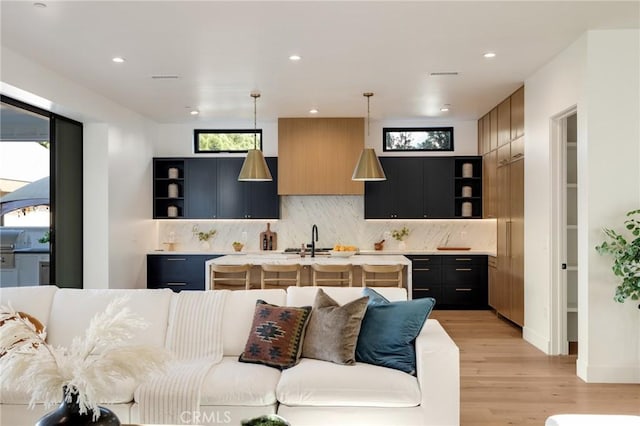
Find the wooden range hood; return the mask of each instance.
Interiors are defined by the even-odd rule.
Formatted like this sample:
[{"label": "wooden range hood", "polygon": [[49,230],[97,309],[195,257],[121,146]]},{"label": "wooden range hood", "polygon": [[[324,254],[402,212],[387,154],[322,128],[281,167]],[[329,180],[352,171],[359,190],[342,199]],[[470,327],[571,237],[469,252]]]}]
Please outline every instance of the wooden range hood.
[{"label": "wooden range hood", "polygon": [[278,195],[360,195],[364,193],[363,182],[352,181],[353,170],[364,147],[364,118],[278,118]]}]

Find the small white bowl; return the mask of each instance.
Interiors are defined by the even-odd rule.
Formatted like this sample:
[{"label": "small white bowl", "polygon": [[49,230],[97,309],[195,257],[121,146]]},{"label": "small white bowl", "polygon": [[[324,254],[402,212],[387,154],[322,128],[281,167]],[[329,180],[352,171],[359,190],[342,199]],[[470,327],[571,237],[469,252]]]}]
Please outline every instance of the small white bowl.
[{"label": "small white bowl", "polygon": [[331,257],[350,257],[357,253],[356,251],[338,251],[332,250],[328,253],[330,253]]}]

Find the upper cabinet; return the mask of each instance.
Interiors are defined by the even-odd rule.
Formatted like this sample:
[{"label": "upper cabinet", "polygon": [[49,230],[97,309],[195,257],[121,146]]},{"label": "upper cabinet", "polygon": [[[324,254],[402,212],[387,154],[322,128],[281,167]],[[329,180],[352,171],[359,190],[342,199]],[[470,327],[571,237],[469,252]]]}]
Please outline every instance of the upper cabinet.
[{"label": "upper cabinet", "polygon": [[498,146],[501,146],[511,141],[511,99],[507,98],[497,106],[497,112],[498,140]]},{"label": "upper cabinet", "polygon": [[[154,158],[154,200],[153,215],[154,219],[171,218],[194,219],[249,219],[253,218],[268,219],[277,219],[280,215],[280,204],[277,189],[278,163],[277,158],[267,157],[266,160],[273,177],[272,182],[241,182],[237,180],[244,158],[197,158],[175,159]],[[164,178],[170,168],[178,168],[178,179]],[[175,189],[169,190],[171,184],[178,185],[178,197],[167,196],[175,194]]]},{"label": "upper cabinet", "polygon": [[517,139],[524,135],[524,86],[523,86],[511,95],[511,140]]},{"label": "upper cabinet", "polygon": [[[480,216],[482,207],[481,186],[482,167],[480,157],[381,157],[380,160],[387,178],[384,182],[365,182],[365,219],[411,219],[473,217]],[[462,168],[463,164],[472,164],[471,168],[475,170],[471,175],[463,177]]]},{"label": "upper cabinet", "polygon": [[279,118],[278,123],[278,157],[280,173],[278,184],[278,195],[355,195],[364,193],[364,183],[351,180],[355,166],[364,147],[364,118]]}]

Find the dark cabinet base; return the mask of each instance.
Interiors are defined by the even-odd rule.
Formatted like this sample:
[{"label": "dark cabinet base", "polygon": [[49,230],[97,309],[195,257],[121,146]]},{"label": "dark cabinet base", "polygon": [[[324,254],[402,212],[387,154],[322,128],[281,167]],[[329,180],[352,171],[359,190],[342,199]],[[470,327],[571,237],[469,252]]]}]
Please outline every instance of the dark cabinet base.
[{"label": "dark cabinet base", "polygon": [[177,292],[184,290],[205,290],[205,261],[219,257],[218,255],[147,255],[147,288],[154,289],[169,288]]},{"label": "dark cabinet base", "polygon": [[406,256],[412,260],[412,298],[432,297],[436,299],[435,309],[488,309],[487,256],[481,255],[423,255],[419,256]]}]

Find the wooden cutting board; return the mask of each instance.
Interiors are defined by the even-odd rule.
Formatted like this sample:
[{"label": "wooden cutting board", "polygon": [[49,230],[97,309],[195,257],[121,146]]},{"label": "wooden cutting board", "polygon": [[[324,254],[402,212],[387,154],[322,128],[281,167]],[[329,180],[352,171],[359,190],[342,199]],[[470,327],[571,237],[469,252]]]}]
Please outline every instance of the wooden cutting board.
[{"label": "wooden cutting board", "polygon": [[266,238],[266,250],[277,250],[277,233],[270,230],[270,223],[267,223],[267,230],[260,233],[259,246],[261,250],[265,250],[264,242]]}]

